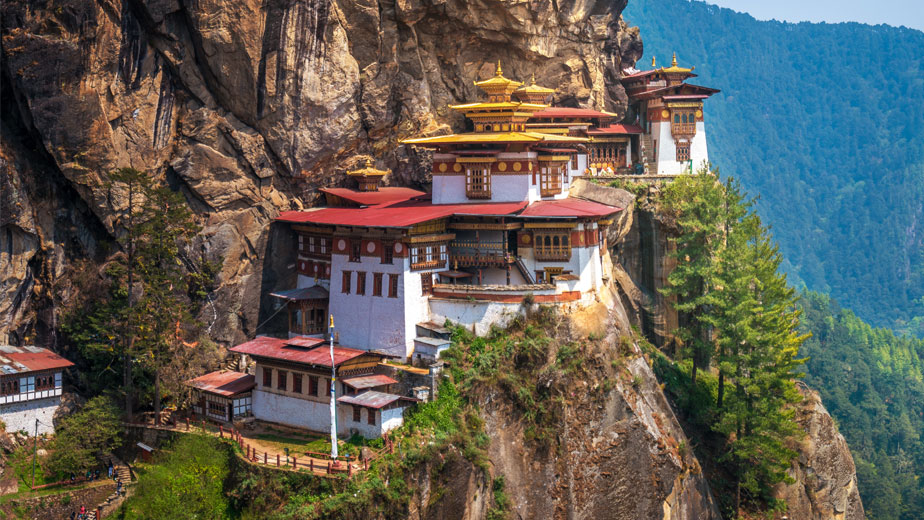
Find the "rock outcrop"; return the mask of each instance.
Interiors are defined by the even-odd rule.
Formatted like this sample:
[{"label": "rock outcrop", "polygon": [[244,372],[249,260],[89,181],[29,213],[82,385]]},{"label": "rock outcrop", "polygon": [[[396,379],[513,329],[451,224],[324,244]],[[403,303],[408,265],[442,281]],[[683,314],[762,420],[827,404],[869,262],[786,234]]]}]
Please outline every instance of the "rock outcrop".
[{"label": "rock outcrop", "polygon": [[105,188],[108,171],[127,166],[147,170],[181,190],[203,226],[194,254],[223,262],[218,288],[202,318],[214,339],[229,344],[255,332],[260,311],[260,287],[277,281],[264,273],[269,224],[280,210],[314,203],[316,186],[343,181],[347,159],[359,153],[372,155],[395,171],[391,183],[426,184],[425,156],[396,145],[398,139],[414,134],[445,132],[464,123],[446,106],[477,96],[472,81],[490,74],[500,59],[508,76],[528,79],[530,73],[556,89],[555,102],[624,112],[626,98],[617,76],[642,54],[637,28],[628,28],[619,16],[626,1],[521,2],[494,0],[295,0],[202,0],[195,2],[179,0],[59,0],[2,4],[3,139],[0,143],[0,182],[3,188],[0,293],[0,334],[17,343],[26,339],[52,345],[56,308],[69,299],[72,260],[85,257],[98,264],[111,252],[112,239],[121,232],[114,213],[125,202]]},{"label": "rock outcrop", "polygon": [[800,389],[805,399],[798,410],[796,419],[806,432],[806,436],[798,447],[799,455],[788,474],[796,481],[792,484],[780,484],[775,490],[775,496],[788,504],[787,516],[792,519],[819,520],[863,520],[865,515],[858,489],[855,465],[847,443],[839,432],[833,419],[823,405],[817,392],[801,385]]}]

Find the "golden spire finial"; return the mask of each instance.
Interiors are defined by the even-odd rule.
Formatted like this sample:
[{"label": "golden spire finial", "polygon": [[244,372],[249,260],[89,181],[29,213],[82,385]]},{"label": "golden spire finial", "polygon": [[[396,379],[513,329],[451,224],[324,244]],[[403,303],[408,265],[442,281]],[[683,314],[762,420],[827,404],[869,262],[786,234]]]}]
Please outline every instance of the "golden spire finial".
[{"label": "golden spire finial", "polygon": [[655,66],[656,68],[656,57],[654,56],[652,56],[651,66],[654,68]]},{"label": "golden spire finial", "polygon": [[502,76],[501,60],[498,60],[496,72],[496,76]]},{"label": "golden spire finial", "polygon": [[534,72],[531,76],[530,83],[530,85],[536,85],[535,74]]},{"label": "golden spire finial", "polygon": [[372,158],[367,158],[365,164],[366,168],[371,168],[373,167],[373,163],[371,159]]},{"label": "golden spire finial", "polygon": [[672,58],[672,67],[677,67],[677,63],[676,54],[674,51]]}]

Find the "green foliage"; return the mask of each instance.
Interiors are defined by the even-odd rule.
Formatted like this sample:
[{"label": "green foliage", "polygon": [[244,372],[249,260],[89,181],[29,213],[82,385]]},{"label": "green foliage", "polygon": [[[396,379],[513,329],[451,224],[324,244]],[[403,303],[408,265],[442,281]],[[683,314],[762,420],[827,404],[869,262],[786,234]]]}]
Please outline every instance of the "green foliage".
[{"label": "green foliage", "polygon": [[808,357],[806,383],[819,391],[825,405],[838,424],[839,430],[847,439],[856,463],[859,489],[868,517],[880,520],[908,520],[924,518],[924,402],[924,340],[900,337],[885,329],[873,328],[826,296],[808,291],[802,295],[802,328],[813,336],[802,345],[801,354]]},{"label": "green foliage", "polygon": [[155,463],[142,468],[134,493],[126,502],[123,509],[125,519],[162,519],[167,518],[220,520],[236,517],[224,496],[224,484],[229,475],[230,446],[213,438],[196,435],[181,435],[166,449],[162,450]]},{"label": "green foliage", "polygon": [[62,479],[72,474],[79,475],[101,464],[102,457],[121,446],[124,435],[118,407],[108,397],[98,396],[91,399],[77,412],[64,416],[60,421],[56,429],[55,436],[51,444],[51,453],[47,461],[48,470]]},{"label": "green foliage", "polygon": [[639,26],[645,49],[644,66],[654,55],[662,66],[674,51],[682,66],[695,65],[698,76],[690,82],[722,89],[705,103],[710,160],[741,181],[749,192],[761,194],[756,210],[772,227],[786,259],[783,268],[813,289],[830,294],[872,324],[924,336],[924,205],[924,103],[924,32],[880,25],[787,23],[763,21],[700,1],[676,0],[630,1],[623,15],[630,24]]}]

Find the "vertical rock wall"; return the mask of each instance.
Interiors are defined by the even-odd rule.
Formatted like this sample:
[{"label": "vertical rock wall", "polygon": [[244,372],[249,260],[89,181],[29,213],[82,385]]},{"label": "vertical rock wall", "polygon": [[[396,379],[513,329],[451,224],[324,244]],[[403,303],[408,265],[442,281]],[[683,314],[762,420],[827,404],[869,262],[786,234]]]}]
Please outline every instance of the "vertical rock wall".
[{"label": "vertical rock wall", "polygon": [[[642,54],[637,28],[627,28],[619,16],[625,1],[581,0],[523,2],[508,0],[238,0],[39,0],[2,4],[3,139],[0,148],[3,193],[0,271],[0,335],[50,345],[54,311],[68,300],[73,259],[86,258],[97,265],[114,251],[108,246],[122,231],[113,220],[124,201],[105,188],[108,172],[125,165],[149,171],[181,190],[203,226],[193,254],[223,260],[219,288],[201,317],[215,339],[228,344],[253,334],[260,318],[260,289],[279,281],[263,272],[285,272],[277,254],[266,258],[269,223],[281,211],[315,203],[317,185],[345,182],[346,159],[358,153],[371,154],[394,170],[392,184],[426,184],[424,159],[396,144],[411,134],[445,132],[464,123],[446,105],[477,97],[473,80],[490,75],[499,59],[509,77],[526,78],[533,73],[544,83],[557,88],[556,102],[623,112],[626,98],[617,76]],[[38,289],[55,287],[48,295]]]}]

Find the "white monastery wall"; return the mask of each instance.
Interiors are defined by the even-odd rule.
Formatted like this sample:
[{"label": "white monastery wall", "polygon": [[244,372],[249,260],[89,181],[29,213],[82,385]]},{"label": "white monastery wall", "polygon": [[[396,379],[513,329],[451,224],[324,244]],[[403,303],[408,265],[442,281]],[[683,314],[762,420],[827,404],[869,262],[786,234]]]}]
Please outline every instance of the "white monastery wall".
[{"label": "white monastery wall", "polygon": [[401,426],[403,423],[403,413],[406,408],[400,407],[394,407],[396,408],[384,409],[380,411],[381,432],[386,432]]},{"label": "white monastery wall", "polygon": [[443,323],[446,319],[470,329],[474,326],[476,335],[486,335],[490,330],[492,324],[501,327],[507,327],[513,319],[523,312],[521,303],[504,303],[479,300],[474,301],[445,299],[430,297],[430,319],[437,323]]},{"label": "white monastery wall", "polygon": [[705,126],[703,121],[696,122],[696,133],[691,143],[691,157],[694,174],[701,167],[704,161],[708,162],[707,144],[706,137]]},{"label": "white monastery wall", "polygon": [[[335,332],[339,334],[340,344],[346,347],[368,350],[377,349],[406,351],[408,343],[408,327],[405,322],[405,296],[407,292],[409,259],[396,257],[393,264],[382,264],[379,257],[362,256],[360,262],[349,262],[347,255],[333,254],[332,259],[332,270],[329,309],[335,320]],[[398,294],[396,299],[388,297],[389,283],[389,274],[399,274]],[[383,273],[382,296],[372,296],[373,288],[373,276],[375,272]],[[366,272],[365,295],[356,294],[356,271]],[[341,285],[344,271],[352,272],[350,294],[343,294]],[[418,288],[420,283],[418,275],[417,280]]]},{"label": "white monastery wall", "polygon": [[56,396],[48,397],[32,400],[11,403],[0,406],[0,419],[5,423],[7,432],[26,431],[31,437],[36,431],[36,418],[40,421],[38,427],[38,434],[54,434],[53,417],[60,404],[60,393]]},{"label": "white monastery wall", "polygon": [[463,203],[470,202],[465,193],[466,185],[466,180],[464,175],[434,175],[432,185],[432,202],[435,204],[444,204]]}]

